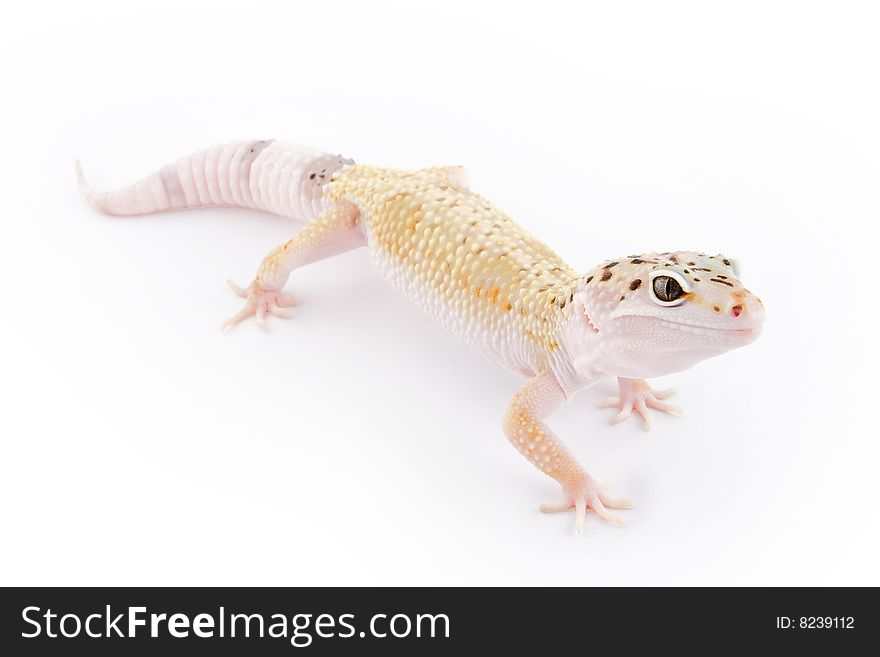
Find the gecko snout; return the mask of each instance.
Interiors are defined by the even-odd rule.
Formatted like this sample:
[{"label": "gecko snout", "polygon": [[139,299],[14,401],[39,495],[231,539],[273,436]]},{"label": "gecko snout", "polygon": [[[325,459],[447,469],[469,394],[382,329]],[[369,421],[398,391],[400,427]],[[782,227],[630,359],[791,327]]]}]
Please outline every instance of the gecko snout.
[{"label": "gecko snout", "polygon": [[734,294],[729,307],[729,313],[732,318],[748,324],[752,327],[758,327],[763,324],[764,316],[764,309],[760,299],[748,292],[739,292]]}]

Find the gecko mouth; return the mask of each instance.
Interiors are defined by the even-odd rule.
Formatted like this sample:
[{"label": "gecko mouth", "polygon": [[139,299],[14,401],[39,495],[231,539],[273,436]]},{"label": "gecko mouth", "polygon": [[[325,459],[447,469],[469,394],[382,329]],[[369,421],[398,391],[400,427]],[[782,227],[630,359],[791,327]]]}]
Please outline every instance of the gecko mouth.
[{"label": "gecko mouth", "polygon": [[761,328],[758,326],[735,329],[731,329],[672,321],[655,317],[655,319],[666,324],[672,325],[681,330],[699,334],[709,334],[732,335],[747,336]]}]

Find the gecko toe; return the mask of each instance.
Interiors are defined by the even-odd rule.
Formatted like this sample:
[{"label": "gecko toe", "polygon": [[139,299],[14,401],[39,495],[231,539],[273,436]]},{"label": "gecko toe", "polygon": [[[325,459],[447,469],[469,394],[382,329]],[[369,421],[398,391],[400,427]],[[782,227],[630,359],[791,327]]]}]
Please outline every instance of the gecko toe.
[{"label": "gecko toe", "polygon": [[572,508],[572,503],[567,501],[562,502],[541,504],[538,509],[543,513],[557,513],[561,512],[566,511]]},{"label": "gecko toe", "polygon": [[644,399],[640,398],[635,401],[636,411],[644,420],[644,427],[646,431],[650,431],[652,428],[652,421],[651,416]]},{"label": "gecko toe", "polygon": [[653,394],[656,399],[661,400],[666,399],[677,394],[677,390],[673,388],[657,391],[653,391]]},{"label": "gecko toe", "polygon": [[286,308],[295,306],[296,304],[294,299],[286,295],[278,294],[275,303],[278,308]]},{"label": "gecko toe", "polygon": [[590,500],[590,505],[593,510],[600,518],[609,523],[622,527],[624,526],[624,522],[622,518],[616,514],[609,512],[604,505],[599,495],[594,495]]},{"label": "gecko toe", "polygon": [[233,291],[236,295],[242,298],[247,298],[247,292],[239,286],[231,279],[227,279],[227,284]]},{"label": "gecko toe", "polygon": [[577,535],[582,535],[586,512],[586,499],[582,496],[575,500],[576,519],[575,522],[575,531]]},{"label": "gecko toe", "polygon": [[631,500],[627,498],[619,498],[608,495],[604,489],[606,485],[603,484],[598,493],[598,498],[605,507],[613,509],[629,509],[633,508],[633,504]]},{"label": "gecko toe", "polygon": [[276,302],[273,302],[270,307],[270,314],[277,317],[287,319],[291,318],[292,316],[289,312],[282,307]]},{"label": "gecko toe", "polygon": [[611,421],[612,424],[617,424],[622,422],[629,418],[633,410],[633,406],[632,403],[627,403],[620,411]]},{"label": "gecko toe", "polygon": [[676,405],[670,404],[654,399],[648,399],[646,403],[648,407],[652,408],[665,413],[679,416],[683,416],[684,412],[682,408]]}]

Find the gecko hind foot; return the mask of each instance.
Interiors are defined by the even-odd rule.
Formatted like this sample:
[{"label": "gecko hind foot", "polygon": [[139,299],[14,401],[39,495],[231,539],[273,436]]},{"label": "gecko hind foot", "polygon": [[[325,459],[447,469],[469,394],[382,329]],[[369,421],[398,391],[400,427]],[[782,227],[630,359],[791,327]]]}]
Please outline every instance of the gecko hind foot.
[{"label": "gecko hind foot", "polygon": [[616,514],[612,513],[607,509],[631,509],[633,505],[629,499],[611,497],[606,491],[607,485],[603,484],[596,492],[576,495],[567,495],[564,501],[553,503],[542,504],[539,508],[542,513],[554,513],[566,511],[574,508],[576,513],[575,522],[575,529],[577,536],[582,534],[587,508],[591,510],[604,521],[621,527],[625,526],[622,518]]},{"label": "gecko hind foot", "polygon": [[661,390],[655,391],[642,379],[636,380],[621,379],[619,383],[620,395],[607,398],[600,407],[605,408],[616,408],[618,412],[611,421],[612,424],[617,424],[629,418],[633,411],[643,418],[645,430],[648,431],[653,427],[649,408],[672,415],[683,416],[685,412],[680,407],[661,401],[677,393],[674,389]]},{"label": "gecko hind foot", "polygon": [[259,327],[263,330],[268,330],[267,317],[272,315],[283,318],[288,318],[292,316],[284,309],[293,305],[292,300],[283,296],[279,290],[266,289],[260,286],[258,282],[254,280],[245,290],[231,280],[227,280],[229,287],[240,297],[246,299],[245,305],[240,311],[223,322],[221,329],[225,332],[246,318],[254,316]]}]

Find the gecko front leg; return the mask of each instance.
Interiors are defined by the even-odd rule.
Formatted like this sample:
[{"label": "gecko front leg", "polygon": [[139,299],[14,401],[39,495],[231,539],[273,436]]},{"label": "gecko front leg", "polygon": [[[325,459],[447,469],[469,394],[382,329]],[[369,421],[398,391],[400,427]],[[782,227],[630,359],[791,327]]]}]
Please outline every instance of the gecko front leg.
[{"label": "gecko front leg", "polygon": [[660,390],[656,391],[652,389],[644,379],[631,379],[618,377],[620,396],[607,398],[602,404],[602,408],[617,408],[619,412],[612,420],[612,425],[626,420],[634,410],[643,418],[645,430],[651,430],[652,424],[649,408],[670,414],[681,416],[684,412],[680,407],[665,403],[663,400],[675,394],[675,389]]},{"label": "gecko front leg", "polygon": [[247,317],[255,316],[259,326],[265,330],[267,326],[265,318],[269,315],[288,316],[283,307],[291,304],[283,299],[281,292],[292,270],[307,264],[339,254],[366,244],[366,240],[359,224],[360,213],[354,205],[342,205],[333,208],[315,218],[295,237],[273,250],[265,256],[254,279],[247,288],[243,289],[231,281],[227,282],[238,295],[246,299],[244,308],[224,322],[223,329],[227,330]]},{"label": "gecko front leg", "polygon": [[541,505],[541,512],[555,512],[574,508],[576,512],[576,533],[582,533],[586,511],[588,507],[604,520],[619,525],[624,524],[620,517],[609,512],[606,507],[615,508],[631,508],[629,500],[609,498],[578,463],[543,420],[567,401],[564,392],[552,374],[545,373],[531,379],[518,389],[509,406],[503,422],[504,431],[511,443],[536,467],[559,482],[563,489],[564,499],[561,503]]}]

